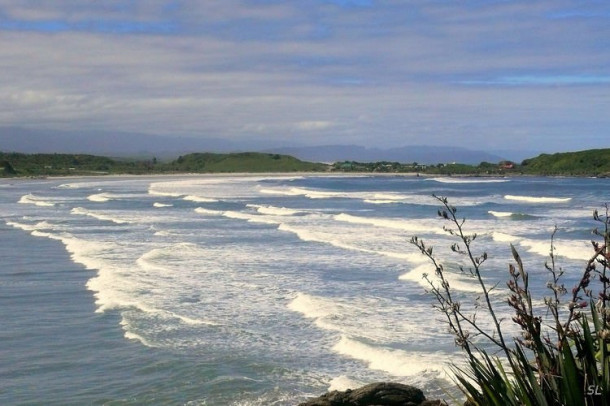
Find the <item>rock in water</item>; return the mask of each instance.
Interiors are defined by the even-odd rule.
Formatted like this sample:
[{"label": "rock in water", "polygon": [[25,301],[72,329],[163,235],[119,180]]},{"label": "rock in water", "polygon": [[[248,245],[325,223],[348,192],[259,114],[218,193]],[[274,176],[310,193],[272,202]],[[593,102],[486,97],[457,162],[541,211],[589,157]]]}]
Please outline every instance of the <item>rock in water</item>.
[{"label": "rock in water", "polygon": [[[337,391],[333,391],[319,397],[300,404],[299,406],[418,406],[426,401],[426,399],[422,391],[415,387],[403,384],[382,382],[370,384],[354,390],[347,390],[343,392]],[[427,402],[424,404],[439,404],[441,403]]]}]

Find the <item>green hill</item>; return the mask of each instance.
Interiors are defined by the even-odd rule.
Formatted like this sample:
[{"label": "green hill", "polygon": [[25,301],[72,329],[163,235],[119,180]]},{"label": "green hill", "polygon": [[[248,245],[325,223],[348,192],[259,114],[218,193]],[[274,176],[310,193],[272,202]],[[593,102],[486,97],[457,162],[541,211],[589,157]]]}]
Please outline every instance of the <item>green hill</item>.
[{"label": "green hill", "polygon": [[238,172],[292,172],[301,171],[305,172],[316,171],[326,171],[329,165],[301,161],[291,156],[285,155],[261,153],[249,152],[244,153],[217,154],[213,153],[195,153],[182,156],[167,165],[168,170],[179,172],[221,172],[225,173]]},{"label": "green hill", "polygon": [[130,174],[155,174],[185,172],[197,173],[276,172],[316,172],[328,170],[328,165],[301,161],[293,157],[285,155],[258,153],[233,153],[229,154],[197,153],[182,156],[172,162],[162,163],[155,159],[149,160],[131,160],[123,159],[119,160],[106,157],[81,154],[38,154],[4,153],[0,152],[0,177],[15,176],[54,176],[77,175]]},{"label": "green hill", "polygon": [[541,175],[589,176],[610,176],[610,149],[595,149],[583,151],[549,154],[542,154],[535,158],[527,159],[523,161],[520,168],[523,173]]},{"label": "green hill", "polygon": [[103,174],[113,172],[123,172],[135,167],[139,164],[135,162],[121,162],[105,157],[81,154],[34,154],[12,153],[4,153],[0,152],[0,176],[34,176],[84,174]]}]

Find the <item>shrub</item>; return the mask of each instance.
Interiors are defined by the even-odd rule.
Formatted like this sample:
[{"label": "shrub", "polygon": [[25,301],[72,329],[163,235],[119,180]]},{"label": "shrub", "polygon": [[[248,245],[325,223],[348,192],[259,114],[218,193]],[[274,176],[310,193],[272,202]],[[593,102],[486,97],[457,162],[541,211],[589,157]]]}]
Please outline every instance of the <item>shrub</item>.
[{"label": "shrub", "polygon": [[[478,282],[482,292],[473,311],[469,309],[453,293],[443,265],[433,254],[433,249],[416,236],[410,241],[434,264],[435,276],[423,275],[430,287],[429,292],[436,300],[436,307],[444,316],[457,344],[465,353],[465,366],[452,365],[454,380],[467,399],[467,404],[480,405],[610,405],[610,246],[610,224],[608,204],[603,215],[595,211],[592,218],[602,227],[593,231],[599,241],[592,241],[592,257],[584,264],[581,279],[569,292],[562,282],[563,271],[555,265],[554,231],[551,237],[550,260],[544,264],[549,276],[549,296],[544,298],[544,312],[536,311],[529,283],[529,275],[515,247],[510,245],[514,262],[508,266],[508,293],[507,304],[513,313],[512,322],[520,331],[520,336],[510,337],[502,326],[489,294],[498,286],[488,286],[482,275],[484,264],[488,258],[487,253],[475,253],[473,246],[477,234],[467,234],[464,225],[466,220],[458,218],[456,209],[443,197],[434,196],[440,203],[439,217],[449,225],[443,228],[457,240],[450,249],[466,262],[460,269]],[[492,330],[487,329],[477,319],[477,311],[482,312],[491,320]]]}]

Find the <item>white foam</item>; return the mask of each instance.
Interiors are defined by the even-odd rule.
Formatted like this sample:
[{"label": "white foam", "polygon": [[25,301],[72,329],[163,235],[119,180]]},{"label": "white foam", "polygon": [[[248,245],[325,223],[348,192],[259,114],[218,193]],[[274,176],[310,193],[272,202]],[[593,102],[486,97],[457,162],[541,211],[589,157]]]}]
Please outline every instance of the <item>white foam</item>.
[{"label": "white foam", "polygon": [[292,191],[298,194],[301,194],[311,199],[326,199],[340,197],[346,197],[346,194],[341,192],[333,192],[316,190],[300,188],[293,188]]},{"label": "white foam", "polygon": [[401,230],[414,233],[428,233],[432,231],[438,234],[445,234],[441,228],[435,228],[425,224],[414,221],[400,219],[390,218],[363,217],[351,215],[344,213],[333,216],[335,220],[349,223],[370,225],[380,227]]},{"label": "white foam", "polygon": [[[563,257],[569,259],[586,261],[590,259],[594,252],[591,246],[591,244],[583,241],[574,241],[555,239],[553,243],[555,250],[555,256],[560,258]],[[526,247],[529,252],[548,257],[550,255],[551,247],[550,241],[545,241],[525,239],[525,240],[520,241],[520,245]]]},{"label": "white foam", "polygon": [[431,280],[435,279],[434,272],[435,274],[435,269],[433,265],[429,263],[425,263],[416,267],[410,271],[406,273],[399,276],[399,280],[402,280],[415,282],[421,285],[425,288],[429,288],[428,282],[424,280],[423,275],[427,274]]},{"label": "white foam", "polygon": [[194,211],[199,214],[212,215],[216,216],[220,216],[224,213],[222,211],[206,209],[207,208],[197,207],[199,208],[195,208]]},{"label": "white foam", "polygon": [[374,193],[372,196],[368,195],[358,196],[362,198],[365,203],[374,204],[389,204],[404,203],[408,201],[413,201],[414,196],[412,196],[396,193]]},{"label": "white foam", "polygon": [[56,228],[56,226],[46,221],[39,222],[34,224],[27,224],[19,223],[12,221],[6,221],[6,224],[15,228],[21,229],[25,231],[36,231],[43,230],[48,229],[46,230],[51,230]]},{"label": "white foam", "polygon": [[288,189],[259,189],[259,192],[265,194],[281,195],[290,196],[303,196],[307,197],[311,199],[326,199],[340,197],[348,197],[346,193],[336,192],[323,191],[303,188],[292,188]]},{"label": "white foam", "polygon": [[467,178],[445,177],[438,177],[434,178],[430,178],[426,180],[435,181],[440,183],[455,184],[467,184],[488,183],[501,183],[508,182],[508,179],[494,179],[472,178]]},{"label": "white foam", "polygon": [[523,202],[534,203],[557,203],[568,202],[573,198],[569,197],[565,198],[557,197],[545,197],[527,196],[509,195],[505,195],[504,198],[508,200]]},{"label": "white foam", "polygon": [[222,211],[222,216],[233,219],[245,220],[252,223],[276,224],[279,224],[279,222],[273,219],[266,216],[258,215],[254,215],[246,213],[234,211]]},{"label": "white foam", "polygon": [[559,209],[549,210],[545,212],[545,216],[552,218],[567,219],[565,218],[576,219],[592,219],[593,213],[596,208],[593,207],[589,208],[585,208],[579,209],[575,208],[571,209]]},{"label": "white foam", "polygon": [[154,249],[149,251],[141,256],[136,260],[136,264],[142,269],[146,271],[165,272],[169,272],[169,268],[165,266],[158,265],[155,261],[161,258],[165,255],[165,249]]},{"label": "white foam", "polygon": [[262,205],[248,204],[247,207],[255,208],[258,213],[266,215],[279,216],[291,216],[302,213],[304,212],[298,210],[282,207],[266,206]]},{"label": "white foam", "polygon": [[208,176],[204,177],[199,177],[183,180],[178,180],[166,182],[157,182],[150,185],[148,191],[150,195],[170,196],[177,197],[181,196],[193,201],[205,203],[222,200],[232,200],[250,197],[258,196],[259,194],[257,182],[264,178],[248,176],[243,177],[217,176]]},{"label": "white foam", "polygon": [[220,324],[207,320],[200,319],[196,319],[188,317],[175,314],[175,317],[182,321],[184,323],[190,325],[200,325],[215,326],[219,326]]},{"label": "white foam", "polygon": [[[106,286],[125,286],[125,280],[119,281],[114,276],[115,272],[112,266],[102,258],[103,254],[111,252],[116,248],[116,244],[98,241],[86,241],[75,237],[67,233],[56,234],[37,230],[32,230],[31,235],[38,237],[42,237],[57,240],[63,243],[73,262],[82,265],[86,268],[92,270],[98,270],[98,275],[87,282],[87,288],[95,292],[97,309],[96,312],[102,312],[110,308],[118,307],[124,304],[111,293],[114,289],[107,289]],[[22,228],[26,230],[30,228],[18,223],[13,223],[12,226]]]},{"label": "white foam", "polygon": [[68,184],[62,184],[57,186],[56,188],[59,189],[75,189],[79,188],[79,184],[77,183],[70,183]]},{"label": "white foam", "polygon": [[21,229],[25,231],[31,231],[35,229],[35,227],[31,225],[27,225],[25,224],[19,223],[12,221],[6,221],[6,223],[7,225],[12,227]]},{"label": "white foam", "polygon": [[317,319],[331,316],[340,312],[340,309],[332,302],[326,299],[316,297],[303,293],[298,293],[296,297],[288,304],[288,308],[293,311],[303,314],[307,318]]},{"label": "white foam", "polygon": [[[550,239],[536,240],[524,238],[501,232],[492,232],[492,237],[494,241],[502,243],[511,243],[515,245],[519,245],[527,249],[528,252],[545,257],[550,256],[551,246]],[[588,260],[593,255],[593,251],[589,242],[579,240],[575,241],[571,240],[555,239],[553,243],[555,248],[555,256],[575,260]],[[549,231],[548,235],[551,235],[552,230]]]},{"label": "white foam", "polygon": [[107,202],[113,199],[110,194],[106,193],[101,193],[99,194],[88,195],[87,199],[94,202]]},{"label": "white foam", "polygon": [[338,248],[370,254],[379,255],[397,259],[405,260],[412,263],[418,263],[422,262],[422,255],[416,252],[408,253],[366,248],[354,244],[350,241],[345,241],[341,235],[337,233],[330,234],[330,233],[319,232],[311,229],[281,223],[277,230],[293,233],[300,239],[307,242],[316,242],[331,245]]},{"label": "white foam", "polygon": [[42,207],[51,207],[55,206],[55,204],[44,199],[33,195],[34,194],[28,194],[23,196],[22,196],[18,202],[18,203],[23,204],[31,204]]},{"label": "white foam", "polygon": [[106,202],[114,200],[127,199],[138,198],[142,195],[134,194],[120,194],[105,192],[102,193],[94,194],[88,196],[87,199],[94,202]]},{"label": "white foam", "polygon": [[[440,284],[434,267],[431,263],[426,263],[416,267],[410,271],[398,277],[400,280],[416,282],[426,289],[430,288],[429,282],[424,278],[424,274],[427,274],[430,281],[435,287],[439,288]],[[445,270],[444,274],[444,278],[448,281],[449,285],[452,290],[470,293],[482,293],[482,288],[476,279],[464,274],[457,274],[453,272]],[[500,294],[502,293],[501,289],[496,289],[491,293],[496,294]]]},{"label": "white foam", "polygon": [[109,310],[131,308],[129,307],[137,308],[137,300],[134,294],[137,290],[135,283],[131,282],[128,277],[122,275],[121,269],[114,268],[103,263],[92,269],[98,269],[98,275],[88,280],[86,285],[87,289],[93,292],[96,299],[95,303],[97,307],[96,313],[103,313]]},{"label": "white foam", "polygon": [[218,200],[213,198],[204,197],[195,195],[188,195],[184,197],[183,196],[183,200],[196,202],[205,203],[209,203],[218,202]]},{"label": "white foam", "polygon": [[502,218],[510,217],[514,214],[511,212],[502,212],[489,210],[488,213],[495,217]]},{"label": "white foam", "polygon": [[506,242],[511,243],[519,240],[519,237],[514,236],[509,234],[500,232],[495,232],[495,231],[491,233],[493,240],[497,242],[508,243]]},{"label": "white foam", "polygon": [[61,238],[51,233],[37,230],[33,230],[32,232],[31,230],[31,235],[38,237],[43,237],[57,240],[61,240]]},{"label": "white foam", "polygon": [[172,207],[174,205],[172,204],[167,204],[156,202],[153,205],[153,207],[158,208]]},{"label": "white foam", "polygon": [[140,342],[144,345],[148,347],[155,348],[156,346],[155,344],[141,336],[131,331],[126,330],[124,334],[124,337],[129,340],[139,341]]},{"label": "white foam", "polygon": [[412,198],[412,197],[413,196],[396,193],[375,193],[373,196],[374,199],[378,199],[392,201],[399,201],[406,200]]},{"label": "white foam", "polygon": [[299,195],[299,193],[295,193],[289,190],[281,189],[274,189],[262,188],[264,189],[259,189],[259,193],[263,194],[267,194],[285,196],[295,196]]},{"label": "white foam", "polygon": [[199,247],[196,244],[184,242],[180,242],[172,245],[159,248],[155,248],[148,251],[143,254],[136,260],[136,264],[142,269],[146,271],[152,271],[168,276],[172,270],[172,266],[177,261],[182,261],[188,258],[196,257],[201,254]]},{"label": "white foam", "polygon": [[365,382],[358,380],[353,379],[343,375],[331,379],[329,383],[328,391],[345,391],[349,389],[355,389],[364,385]]},{"label": "white foam", "polygon": [[179,197],[183,196],[182,194],[174,192],[166,192],[155,190],[154,190],[151,185],[151,188],[149,188],[148,193],[150,195],[156,196],[175,197]]},{"label": "white foam", "polygon": [[107,214],[102,213],[93,211],[80,207],[76,207],[71,210],[71,214],[79,215],[83,215],[95,218],[99,220],[109,221],[113,222],[117,224],[124,224],[132,222],[130,221],[111,216]]},{"label": "white foam", "polygon": [[400,201],[392,200],[382,200],[376,199],[378,200],[372,199],[364,199],[365,204],[366,203],[373,204],[394,204],[399,202]]},{"label": "white foam", "polygon": [[283,223],[279,225],[278,230],[283,231],[289,232],[294,234],[303,241],[310,242],[315,242],[326,243],[332,245],[336,247],[345,249],[349,250],[364,251],[359,248],[345,243],[335,237],[331,236],[327,236],[308,229],[294,227]]},{"label": "white foam", "polygon": [[339,354],[368,363],[369,368],[386,372],[396,376],[417,376],[427,372],[440,376],[444,374],[444,370],[443,366],[447,361],[446,354],[414,351],[407,351],[369,345],[342,335],[339,341],[334,345],[332,349]]},{"label": "white foam", "polygon": [[362,295],[351,297],[340,297],[332,298],[321,296],[315,296],[301,292],[286,306],[290,310],[302,314],[305,318],[312,319],[315,326],[322,330],[343,334],[353,338],[368,340],[381,345],[390,345],[409,336],[412,344],[419,345],[430,337],[434,337],[438,332],[434,327],[422,332],[417,321],[429,312],[429,306],[422,307],[416,306],[410,307],[411,319],[407,320],[396,316],[403,313],[406,303],[377,297],[373,298]]}]

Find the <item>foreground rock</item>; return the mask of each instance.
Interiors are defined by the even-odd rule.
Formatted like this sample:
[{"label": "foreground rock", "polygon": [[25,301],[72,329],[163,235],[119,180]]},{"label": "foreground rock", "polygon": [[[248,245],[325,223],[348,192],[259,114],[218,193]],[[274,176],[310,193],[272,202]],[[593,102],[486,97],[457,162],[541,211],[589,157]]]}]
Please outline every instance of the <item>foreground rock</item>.
[{"label": "foreground rock", "polygon": [[427,400],[421,390],[412,386],[396,383],[386,383],[382,382],[370,384],[354,390],[347,390],[343,392],[337,391],[333,391],[316,398],[300,404],[299,406],[426,406],[445,405],[445,403],[437,400],[431,401]]}]

